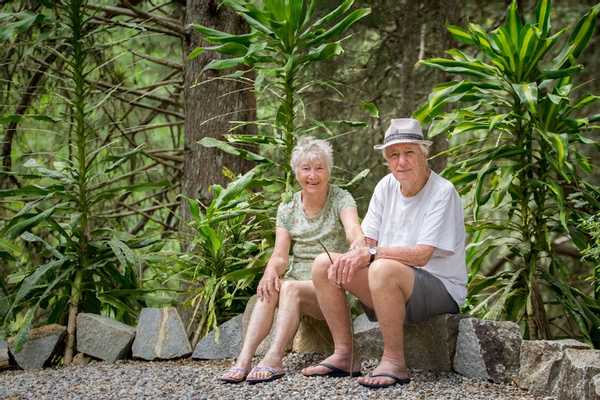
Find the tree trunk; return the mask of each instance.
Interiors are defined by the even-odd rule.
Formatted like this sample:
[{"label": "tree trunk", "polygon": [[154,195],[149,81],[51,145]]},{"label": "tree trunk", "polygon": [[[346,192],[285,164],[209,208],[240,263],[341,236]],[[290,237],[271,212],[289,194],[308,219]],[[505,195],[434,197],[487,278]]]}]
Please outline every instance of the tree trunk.
[{"label": "tree trunk", "polygon": [[[192,61],[187,60],[187,54],[194,49],[207,44],[190,24],[201,24],[219,30],[234,33],[248,32],[247,24],[227,7],[219,6],[219,0],[187,0],[185,20],[186,31],[184,64],[185,150],[183,168],[182,192],[187,197],[206,199],[210,197],[208,190],[212,183],[226,183],[222,173],[224,166],[237,173],[247,171],[252,165],[245,160],[225,153],[217,149],[203,147],[196,143],[204,137],[222,138],[230,129],[229,121],[255,121],[256,100],[252,84],[218,79],[219,73],[215,71],[203,71],[203,67],[212,60],[221,56],[216,53],[208,50]],[[189,211],[185,205],[182,209],[182,223],[186,223]],[[244,131],[249,133],[248,127]]]}]

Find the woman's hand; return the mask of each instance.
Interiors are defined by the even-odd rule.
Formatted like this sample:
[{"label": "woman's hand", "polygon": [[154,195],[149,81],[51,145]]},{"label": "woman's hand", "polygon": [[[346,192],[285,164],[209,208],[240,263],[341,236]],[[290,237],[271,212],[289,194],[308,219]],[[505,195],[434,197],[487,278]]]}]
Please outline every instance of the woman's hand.
[{"label": "woman's hand", "polygon": [[268,301],[279,292],[280,288],[280,278],[278,273],[273,269],[267,267],[264,272],[263,276],[260,281],[257,290],[257,295],[259,300]]}]

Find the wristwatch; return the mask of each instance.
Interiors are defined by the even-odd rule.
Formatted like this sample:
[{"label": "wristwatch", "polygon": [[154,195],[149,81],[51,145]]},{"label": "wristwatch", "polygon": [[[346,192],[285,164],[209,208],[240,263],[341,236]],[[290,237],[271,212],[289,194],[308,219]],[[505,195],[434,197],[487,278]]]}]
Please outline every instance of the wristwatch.
[{"label": "wristwatch", "polygon": [[369,259],[369,264],[370,264],[374,261],[377,254],[377,247],[375,246],[370,246],[368,247]]}]

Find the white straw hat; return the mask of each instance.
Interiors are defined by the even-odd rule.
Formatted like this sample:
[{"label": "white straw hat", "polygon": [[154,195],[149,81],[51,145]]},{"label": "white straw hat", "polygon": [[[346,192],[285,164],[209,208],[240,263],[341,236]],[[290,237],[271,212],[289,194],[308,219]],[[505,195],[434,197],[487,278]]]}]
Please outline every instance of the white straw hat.
[{"label": "white straw hat", "polygon": [[373,149],[382,150],[391,145],[401,143],[409,143],[422,144],[428,146],[432,145],[432,142],[424,139],[421,126],[418,120],[411,118],[401,118],[397,119],[392,119],[389,127],[385,133],[383,144],[375,145]]}]

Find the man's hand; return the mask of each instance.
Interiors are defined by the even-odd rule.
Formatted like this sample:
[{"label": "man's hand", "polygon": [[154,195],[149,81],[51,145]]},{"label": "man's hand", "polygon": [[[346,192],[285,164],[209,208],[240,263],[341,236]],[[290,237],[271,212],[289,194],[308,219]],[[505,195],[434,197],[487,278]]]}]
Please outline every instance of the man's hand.
[{"label": "man's hand", "polygon": [[270,268],[266,268],[262,277],[258,285],[257,292],[257,297],[261,300],[269,301],[272,296],[279,292],[281,284],[279,275],[274,269]]},{"label": "man's hand", "polygon": [[352,281],[356,272],[361,269],[368,267],[369,263],[369,255],[367,247],[360,247],[355,249],[354,249],[347,252],[338,257],[330,267],[328,271],[328,279],[339,287]]}]

